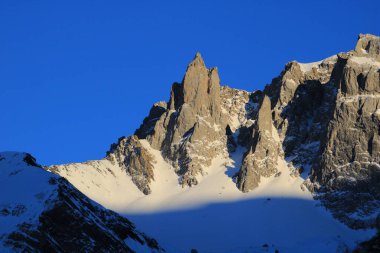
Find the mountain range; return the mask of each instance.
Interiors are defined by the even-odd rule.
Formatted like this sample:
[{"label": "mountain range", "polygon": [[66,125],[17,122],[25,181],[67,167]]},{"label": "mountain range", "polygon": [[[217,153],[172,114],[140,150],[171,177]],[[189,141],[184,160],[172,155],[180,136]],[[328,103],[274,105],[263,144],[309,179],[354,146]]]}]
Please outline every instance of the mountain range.
[{"label": "mountain range", "polygon": [[360,34],[354,50],[340,53],[314,63],[289,62],[277,77],[261,91],[242,91],[221,84],[217,68],[208,68],[198,52],[188,66],[182,82],[172,84],[169,100],[155,103],[142,123],[131,136],[121,138],[109,148],[104,158],[80,163],[46,166],[39,165],[29,153],[0,152],[0,191],[4,193],[0,197],[0,251],[33,252],[307,252],[380,252],[380,238],[376,231],[380,229],[380,37],[368,34]]}]

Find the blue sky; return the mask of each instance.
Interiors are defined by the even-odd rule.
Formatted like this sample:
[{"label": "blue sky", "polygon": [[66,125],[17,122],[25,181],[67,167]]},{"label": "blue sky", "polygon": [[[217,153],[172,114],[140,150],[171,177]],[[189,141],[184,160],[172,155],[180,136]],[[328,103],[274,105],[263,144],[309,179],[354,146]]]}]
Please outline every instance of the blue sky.
[{"label": "blue sky", "polygon": [[123,135],[131,135],[140,124],[154,102],[168,99],[171,85],[175,81],[181,81],[187,65],[199,50],[208,66],[218,66],[222,84],[251,91],[262,88],[279,74],[286,62],[296,59],[301,62],[317,61],[339,52],[353,49],[358,33],[372,33],[380,36],[380,0],[334,1],[197,1],[4,1],[0,2],[0,151],[9,150],[31,152],[43,165],[76,162],[103,157],[111,144]]}]

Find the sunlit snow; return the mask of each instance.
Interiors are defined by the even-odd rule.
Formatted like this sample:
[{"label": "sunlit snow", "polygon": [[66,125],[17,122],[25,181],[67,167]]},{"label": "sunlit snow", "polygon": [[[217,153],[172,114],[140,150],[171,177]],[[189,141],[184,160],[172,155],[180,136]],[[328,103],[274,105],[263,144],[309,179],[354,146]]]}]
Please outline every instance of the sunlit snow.
[{"label": "sunlit snow", "polygon": [[89,165],[71,165],[64,176],[79,189],[93,199],[106,207],[117,211],[135,222],[138,228],[155,238],[170,252],[189,252],[193,247],[201,252],[264,252],[278,250],[282,252],[335,252],[337,248],[354,247],[357,241],[368,239],[374,234],[374,230],[352,230],[335,219],[319,202],[314,200],[310,192],[300,188],[305,179],[298,177],[292,177],[286,161],[280,157],[278,164],[279,175],[261,179],[260,187],[248,193],[240,192],[232,178],[239,169],[244,149],[240,148],[228,158],[220,156],[214,160],[211,166],[206,169],[207,175],[199,177],[199,184],[191,188],[180,186],[174,170],[163,158],[158,150],[152,149],[147,141],[142,140],[143,144],[155,158],[155,180],[151,185],[152,193],[146,196],[140,192],[127,175],[118,167],[105,160],[96,163],[96,170]]}]

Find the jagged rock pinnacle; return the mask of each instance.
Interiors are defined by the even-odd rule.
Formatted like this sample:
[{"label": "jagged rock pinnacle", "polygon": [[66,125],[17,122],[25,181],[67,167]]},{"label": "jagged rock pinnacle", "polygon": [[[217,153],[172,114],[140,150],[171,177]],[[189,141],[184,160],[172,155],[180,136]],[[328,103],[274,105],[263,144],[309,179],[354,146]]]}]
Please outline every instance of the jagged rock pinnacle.
[{"label": "jagged rock pinnacle", "polygon": [[204,61],[200,53],[198,51],[195,56],[188,66],[188,70],[191,67],[196,66],[206,68]]},{"label": "jagged rock pinnacle", "polygon": [[[178,174],[182,177],[182,184],[191,186],[197,184],[196,175],[203,174],[202,166],[207,166],[216,155],[224,151],[225,138],[224,133],[221,129],[225,129],[226,125],[221,111],[220,94],[220,83],[217,68],[207,69],[200,53],[197,53],[192,61],[188,66],[182,82],[173,84],[172,88],[167,112],[162,115],[155,126],[152,135],[147,137],[153,147],[161,150],[164,157],[173,164],[176,169]],[[217,145],[212,147],[201,144],[205,142],[215,142]],[[202,157],[202,162],[194,157]]]},{"label": "jagged rock pinnacle", "polygon": [[242,165],[237,178],[237,184],[239,189],[244,192],[247,192],[255,188],[259,185],[261,176],[268,177],[273,175],[277,172],[277,168],[276,168],[279,151],[279,143],[275,141],[272,135],[272,122],[271,103],[269,97],[264,94],[257,116],[256,123],[249,150],[244,156]]}]

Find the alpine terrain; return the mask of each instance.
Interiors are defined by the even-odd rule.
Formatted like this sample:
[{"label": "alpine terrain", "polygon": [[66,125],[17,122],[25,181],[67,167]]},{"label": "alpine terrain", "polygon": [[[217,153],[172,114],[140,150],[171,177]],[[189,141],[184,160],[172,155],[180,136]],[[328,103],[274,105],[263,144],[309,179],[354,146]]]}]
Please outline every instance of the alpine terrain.
[{"label": "alpine terrain", "polygon": [[[103,159],[78,163],[40,167],[31,156],[23,153],[2,153],[0,157],[0,191],[8,193],[0,196],[0,239],[4,250],[16,251],[99,252],[226,252],[380,252],[380,188],[380,37],[368,34],[360,34],[354,50],[337,54],[315,63],[288,62],[278,77],[261,91],[248,92],[221,85],[217,68],[207,68],[199,52],[188,66],[182,82],[172,84],[169,100],[155,103],[147,116],[132,136],[119,138],[110,148]],[[136,224],[137,228],[153,238],[139,232],[129,220]]]}]

